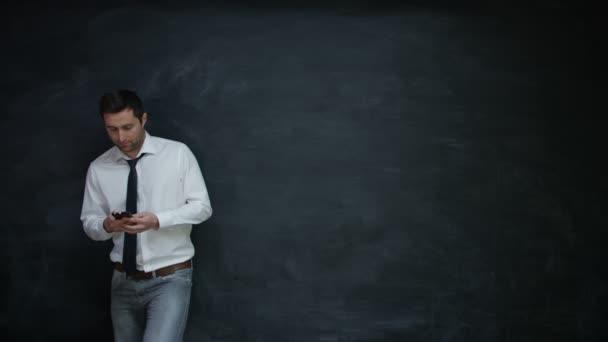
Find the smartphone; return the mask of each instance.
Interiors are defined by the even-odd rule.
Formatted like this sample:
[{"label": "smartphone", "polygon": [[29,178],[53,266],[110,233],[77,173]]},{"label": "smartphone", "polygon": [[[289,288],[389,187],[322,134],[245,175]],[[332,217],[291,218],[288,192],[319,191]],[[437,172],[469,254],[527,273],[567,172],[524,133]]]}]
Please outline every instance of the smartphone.
[{"label": "smartphone", "polygon": [[132,215],[131,213],[124,211],[122,212],[113,212],[112,215],[113,215],[115,219],[121,219],[125,217],[131,217]]}]

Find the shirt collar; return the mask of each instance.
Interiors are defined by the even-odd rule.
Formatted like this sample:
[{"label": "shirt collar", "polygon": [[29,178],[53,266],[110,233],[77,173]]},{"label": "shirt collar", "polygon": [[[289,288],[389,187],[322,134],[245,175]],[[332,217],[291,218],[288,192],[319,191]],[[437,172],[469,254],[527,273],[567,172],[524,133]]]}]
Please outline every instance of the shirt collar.
[{"label": "shirt collar", "polygon": [[[145,130],[145,135],[144,142],[137,156],[138,157],[145,153],[148,154],[155,154],[158,148],[156,142],[152,139],[153,137]],[[132,158],[130,158],[116,146],[113,147],[112,160],[119,162],[122,159],[128,160]]]}]

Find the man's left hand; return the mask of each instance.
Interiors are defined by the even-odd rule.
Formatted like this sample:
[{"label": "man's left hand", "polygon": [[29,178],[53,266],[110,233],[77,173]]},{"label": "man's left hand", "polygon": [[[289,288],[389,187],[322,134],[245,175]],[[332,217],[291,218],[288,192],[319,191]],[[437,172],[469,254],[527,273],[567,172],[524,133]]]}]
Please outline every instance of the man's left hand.
[{"label": "man's left hand", "polygon": [[139,233],[151,229],[159,229],[159,222],[157,217],[154,213],[146,212],[141,212],[135,214],[128,218],[125,218],[125,231],[129,233]]}]

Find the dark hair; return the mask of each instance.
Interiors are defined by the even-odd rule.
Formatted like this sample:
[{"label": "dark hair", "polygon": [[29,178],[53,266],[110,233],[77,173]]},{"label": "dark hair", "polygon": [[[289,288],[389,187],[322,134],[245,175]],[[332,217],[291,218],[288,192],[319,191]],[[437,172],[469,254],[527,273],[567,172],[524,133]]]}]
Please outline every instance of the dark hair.
[{"label": "dark hair", "polygon": [[106,93],[101,96],[99,103],[99,111],[101,116],[107,113],[117,113],[127,109],[131,109],[135,117],[137,117],[141,122],[144,111],[143,104],[141,100],[135,92],[123,89],[110,93]]}]

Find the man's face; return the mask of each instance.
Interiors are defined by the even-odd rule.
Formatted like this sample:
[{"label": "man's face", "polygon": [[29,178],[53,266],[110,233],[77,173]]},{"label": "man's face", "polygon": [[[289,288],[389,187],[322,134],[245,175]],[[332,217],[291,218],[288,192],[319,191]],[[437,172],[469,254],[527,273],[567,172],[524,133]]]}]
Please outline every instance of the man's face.
[{"label": "man's face", "polygon": [[105,113],[103,117],[106,130],[112,142],[122,151],[128,156],[132,158],[136,157],[143,143],[145,136],[145,132],[144,128],[147,118],[147,113],[143,114],[141,122],[134,114],[132,109],[126,109],[117,113]]}]

